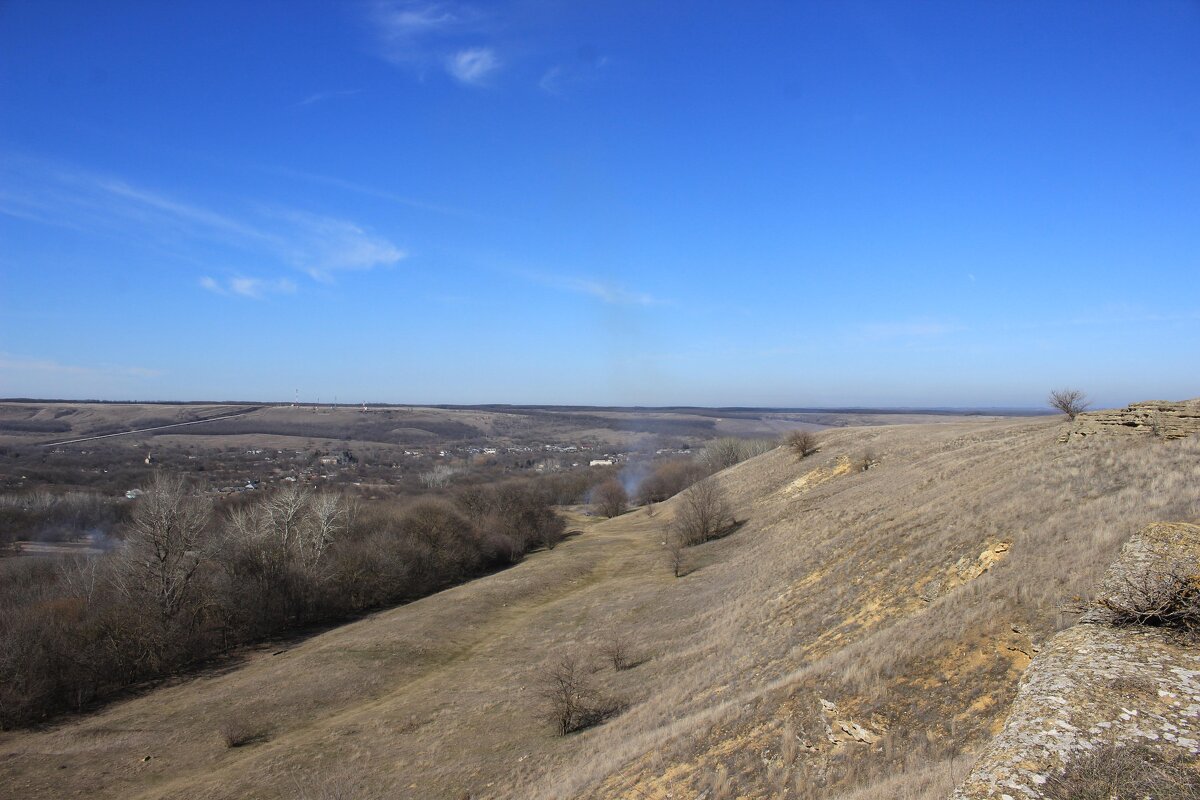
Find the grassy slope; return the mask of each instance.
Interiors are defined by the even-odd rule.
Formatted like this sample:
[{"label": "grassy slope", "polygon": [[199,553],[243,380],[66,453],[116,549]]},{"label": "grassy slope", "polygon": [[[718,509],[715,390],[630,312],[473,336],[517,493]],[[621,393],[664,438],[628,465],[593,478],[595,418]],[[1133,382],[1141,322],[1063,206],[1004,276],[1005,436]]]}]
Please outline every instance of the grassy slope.
[{"label": "grassy slope", "polygon": [[[1093,585],[1126,537],[1147,521],[1196,517],[1200,442],[1129,437],[1057,445],[1058,422],[1027,420],[827,431],[824,450],[801,463],[777,450],[719,475],[745,525],[731,537],[693,550],[694,572],[672,579],[658,543],[671,503],[601,523],[577,520],[586,533],[505,572],[317,636],[278,655],[259,651],[234,669],[164,688],[44,732],[0,734],[0,786],[20,797],[224,798],[243,797],[693,797],[710,788],[710,796],[774,797],[837,796],[873,797],[938,796],[1002,721],[1019,675],[1039,642],[1064,623],[1057,604]],[[539,669],[568,649],[589,658],[604,689],[631,702],[630,710],[602,727],[564,738],[553,736],[535,702]],[[621,673],[603,667],[595,645],[613,627],[625,631],[645,663]],[[873,745],[829,741],[818,701],[838,704],[830,719],[858,723],[882,737]],[[217,732],[229,718],[264,726],[265,741],[228,750]],[[880,467],[860,473],[845,465],[869,448],[881,457]]]}]

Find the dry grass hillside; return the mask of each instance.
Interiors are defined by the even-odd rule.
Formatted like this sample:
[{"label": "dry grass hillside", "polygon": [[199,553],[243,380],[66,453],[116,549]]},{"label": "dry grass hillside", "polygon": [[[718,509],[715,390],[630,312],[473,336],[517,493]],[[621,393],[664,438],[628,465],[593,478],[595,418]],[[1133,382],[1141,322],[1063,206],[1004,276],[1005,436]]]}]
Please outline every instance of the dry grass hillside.
[{"label": "dry grass hillside", "polygon": [[[674,579],[661,542],[676,500],[600,522],[574,514],[580,535],[513,568],[289,646],[266,648],[225,669],[147,693],[44,731],[0,733],[0,795],[27,798],[707,798],[944,798],[1003,723],[1023,670],[1045,640],[1075,619],[1059,610],[1064,600],[1091,590],[1132,532],[1155,520],[1194,520],[1200,512],[1200,438],[1094,437],[1059,444],[1060,420],[1028,419],[829,430],[820,451],[802,461],[780,448],[717,475],[743,524],[732,535],[688,550],[688,574]],[[590,730],[560,737],[544,717],[539,697],[546,670],[566,654],[576,654],[603,696],[624,701],[623,713]],[[614,671],[601,652],[613,635],[623,640],[636,666]]]}]

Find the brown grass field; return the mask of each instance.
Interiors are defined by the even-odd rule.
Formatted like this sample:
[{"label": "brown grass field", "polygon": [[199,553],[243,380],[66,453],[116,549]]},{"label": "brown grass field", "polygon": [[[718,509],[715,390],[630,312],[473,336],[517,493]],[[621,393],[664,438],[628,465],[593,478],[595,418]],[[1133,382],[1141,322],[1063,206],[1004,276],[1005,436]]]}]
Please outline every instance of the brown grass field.
[{"label": "brown grass field", "polygon": [[[1090,591],[1129,534],[1152,520],[1195,520],[1200,513],[1200,441],[1113,436],[1059,445],[1060,420],[1036,418],[835,429],[822,432],[822,450],[800,462],[782,447],[717,474],[742,525],[729,536],[688,550],[689,573],[674,579],[663,548],[663,527],[678,499],[603,521],[569,511],[578,535],[505,571],[297,642],[262,648],[207,674],[166,685],[43,730],[0,733],[0,796],[18,798],[647,798],[943,798],[1002,722],[1022,671],[1043,640],[1075,619],[1061,610],[1064,602]],[[567,653],[579,656],[602,694],[625,703],[625,712],[592,729],[560,737],[545,718],[539,696],[546,667]],[[639,665],[616,672],[602,657],[601,644],[617,632]],[[865,472],[856,466],[869,451],[879,463]]]}]

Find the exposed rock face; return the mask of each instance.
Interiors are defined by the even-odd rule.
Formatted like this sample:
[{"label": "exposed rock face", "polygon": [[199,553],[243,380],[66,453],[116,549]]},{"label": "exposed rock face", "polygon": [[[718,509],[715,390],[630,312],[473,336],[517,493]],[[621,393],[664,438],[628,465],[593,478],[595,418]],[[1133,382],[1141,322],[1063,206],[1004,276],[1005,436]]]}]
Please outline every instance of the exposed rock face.
[{"label": "exposed rock face", "polygon": [[[1114,628],[1100,623],[1097,614],[1087,614],[1082,623],[1055,636],[1033,662],[1025,674],[1004,730],[992,741],[953,796],[959,800],[1022,800],[1045,797],[1042,789],[1049,777],[1073,761],[1107,745],[1146,745],[1160,750],[1165,757],[1195,759],[1200,753],[1200,648],[1165,629],[1149,627]],[[1200,526],[1164,523],[1149,526],[1130,540],[1102,583],[1101,594],[1122,592],[1127,585],[1124,576],[1147,565],[1188,563],[1200,569]]]},{"label": "exposed rock face", "polygon": [[1088,412],[1078,415],[1069,429],[1060,436],[1059,441],[1063,442],[1103,433],[1150,434],[1166,439],[1183,438],[1200,431],[1200,398],[1180,402],[1162,401],[1151,401],[1135,403],[1121,410]]}]

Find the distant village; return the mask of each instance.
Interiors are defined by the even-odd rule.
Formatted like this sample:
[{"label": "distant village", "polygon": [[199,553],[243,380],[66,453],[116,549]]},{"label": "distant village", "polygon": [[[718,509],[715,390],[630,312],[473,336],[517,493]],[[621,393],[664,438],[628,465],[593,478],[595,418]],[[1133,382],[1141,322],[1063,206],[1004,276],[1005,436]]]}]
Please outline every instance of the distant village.
[{"label": "distant village", "polygon": [[[498,446],[476,445],[394,448],[359,444],[333,453],[322,449],[275,449],[267,448],[229,449],[182,453],[178,450],[149,451],[141,461],[151,467],[167,463],[179,468],[180,461],[201,462],[188,471],[207,475],[214,483],[209,490],[212,494],[229,495],[256,491],[274,484],[334,482],[359,486],[400,483],[409,478],[427,487],[445,486],[452,476],[476,469],[510,472],[546,473],[589,468],[619,467],[632,461],[685,456],[691,452],[687,446],[650,451],[604,450],[596,444],[541,444]],[[135,500],[143,491],[137,487],[124,490],[124,497]],[[81,456],[93,452],[81,449]]]}]

